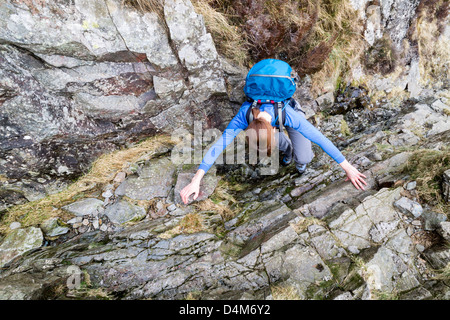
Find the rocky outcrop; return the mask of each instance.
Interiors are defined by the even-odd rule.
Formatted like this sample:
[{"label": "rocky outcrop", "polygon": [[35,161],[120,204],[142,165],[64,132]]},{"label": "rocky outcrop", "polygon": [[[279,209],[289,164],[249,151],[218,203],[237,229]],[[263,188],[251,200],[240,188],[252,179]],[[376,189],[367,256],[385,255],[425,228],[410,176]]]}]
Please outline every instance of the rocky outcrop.
[{"label": "rocky outcrop", "polygon": [[[347,159],[367,177],[366,191],[356,190],[336,163],[314,145],[315,159],[300,176],[293,165],[279,169],[274,175],[262,175],[265,164],[214,165],[202,181],[199,197],[184,206],[178,193],[191,179],[197,166],[176,162],[168,155],[181,146],[163,146],[163,152],[150,153],[135,163],[129,163],[108,182],[87,193],[77,194],[68,205],[53,204],[69,217],[53,217],[31,228],[24,219],[10,224],[11,232],[0,239],[0,299],[106,298],[111,299],[284,299],[283,290],[290,290],[297,299],[450,299],[449,278],[440,274],[450,261],[448,216],[420,197],[421,178],[416,180],[406,165],[419,152],[433,152],[447,158],[450,136],[449,91],[445,86],[421,90],[419,62],[408,56],[404,61],[412,61],[407,72],[395,79],[375,74],[366,88],[349,86],[335,95],[331,91],[314,100],[310,92],[311,80],[307,75],[300,84],[295,96],[311,121],[342,150]],[[166,0],[156,12],[140,12],[115,0],[35,3],[7,0],[0,3],[0,212],[11,205],[41,198],[45,194],[57,191],[85,171],[100,154],[121,147],[132,147],[135,140],[161,132],[172,133],[180,127],[194,132],[198,127],[222,129],[243,99],[242,88],[245,72],[219,57],[210,34],[189,0]],[[382,1],[378,4],[351,0],[366,21],[365,38],[375,53],[392,46],[400,50],[419,1]],[[440,205],[448,208],[450,184],[448,169],[426,180],[439,194]],[[369,91],[391,92],[394,83],[402,94],[410,92],[410,99],[370,100]],[[190,141],[187,150],[206,145],[206,141]]]},{"label": "rocky outcrop", "polygon": [[[416,181],[409,181],[408,174],[401,170],[416,149],[432,148],[445,151],[450,137],[450,130],[434,130],[435,110],[422,107],[435,102],[425,98],[417,103],[406,114],[388,104],[356,117],[349,112],[344,115],[352,128],[362,121],[373,121],[373,125],[368,125],[349,136],[333,137],[344,146],[349,162],[356,164],[366,176],[368,185],[365,191],[357,190],[348,182],[343,181],[343,172],[324,154],[317,150],[315,160],[301,177],[292,166],[280,170],[275,176],[260,175],[261,165],[217,165],[209,171],[201,190],[209,195],[217,188],[219,178],[237,185],[239,176],[245,186],[238,192],[224,189],[223,184],[215,197],[227,191],[236,211],[234,216],[221,215],[214,207],[204,208],[202,198],[187,206],[181,204],[173,192],[190,180],[192,168],[169,163],[167,154],[138,165],[132,164],[135,169],[109,194],[103,193],[103,201],[96,199],[79,200],[65,207],[81,221],[68,221],[71,230],[62,241],[53,239],[52,244],[29,251],[9,262],[0,274],[0,297],[25,299],[98,297],[114,299],[181,299],[188,298],[215,299],[282,299],[279,288],[288,288],[300,299],[449,299],[448,279],[437,280],[435,272],[449,262],[449,249],[442,245],[448,237],[447,217],[443,213],[434,212],[418,198]],[[410,115],[423,110],[431,111],[423,117],[431,122],[414,133],[427,138],[423,140],[404,139],[401,145],[392,139],[419,119]],[[137,179],[146,180],[145,186],[160,185],[165,187],[151,192],[144,188],[125,194],[121,190]],[[191,232],[182,221],[193,215],[200,217],[202,229]],[[323,131],[332,138],[333,133],[331,123],[343,119],[339,113],[320,124],[332,131]],[[411,151],[393,151],[407,145]],[[448,121],[448,116],[441,114],[440,119]],[[356,107],[352,112],[364,112]],[[388,117],[389,121],[379,121]]]},{"label": "rocky outcrop", "polygon": [[196,14],[189,0],[165,1],[163,17],[156,12],[141,13],[118,0],[97,1],[16,2],[7,0],[0,4],[0,122],[0,173],[2,177],[2,210],[12,204],[35,200],[64,187],[66,182],[87,171],[91,163],[103,153],[117,149],[126,144],[161,131],[170,133],[177,128],[192,128],[194,120],[201,120],[205,127],[219,127],[229,121],[233,108],[226,98],[225,76],[211,36],[206,30],[201,16]]}]

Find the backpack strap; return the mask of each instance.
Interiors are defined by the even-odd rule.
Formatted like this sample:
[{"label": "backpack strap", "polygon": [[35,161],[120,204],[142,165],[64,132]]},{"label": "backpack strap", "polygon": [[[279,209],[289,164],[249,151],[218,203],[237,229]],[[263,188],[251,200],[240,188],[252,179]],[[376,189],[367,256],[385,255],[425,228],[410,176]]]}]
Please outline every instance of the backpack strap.
[{"label": "backpack strap", "polygon": [[246,114],[246,118],[249,125],[254,119],[252,109],[255,108],[259,108],[258,106],[258,102],[257,100],[253,100],[251,105],[248,109]]},{"label": "backpack strap", "polygon": [[[276,116],[274,122],[275,126],[278,122],[280,132],[284,132],[284,126],[286,114],[285,108],[290,102],[290,100],[288,99],[283,102],[279,101],[281,102],[274,103],[274,112]],[[281,122],[280,120],[281,118]]]},{"label": "backpack strap", "polygon": [[[285,107],[291,103],[291,99],[288,99],[283,102],[278,102],[270,101],[274,107],[274,112],[275,116],[274,125],[275,125],[279,122],[278,119],[282,119],[281,123],[279,123],[279,126],[280,132],[284,132],[284,125],[286,114]],[[246,114],[246,118],[249,125],[254,119],[252,109],[255,108],[259,108],[259,105],[262,105],[261,100],[253,100],[251,105],[248,109]]]}]

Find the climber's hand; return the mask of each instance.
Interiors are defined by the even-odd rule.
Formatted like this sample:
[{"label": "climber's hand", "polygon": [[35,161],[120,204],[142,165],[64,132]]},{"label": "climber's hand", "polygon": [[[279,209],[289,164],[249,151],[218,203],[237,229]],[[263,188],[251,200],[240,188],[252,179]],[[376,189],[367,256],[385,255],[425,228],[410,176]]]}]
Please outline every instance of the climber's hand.
[{"label": "climber's hand", "polygon": [[194,194],[193,200],[197,199],[199,192],[200,187],[200,183],[195,181],[193,181],[181,190],[180,195],[184,203],[187,204],[189,200],[190,195],[193,194]]},{"label": "climber's hand", "polygon": [[201,180],[205,173],[205,171],[201,169],[199,169],[196,173],[192,179],[191,183],[189,184],[180,191],[180,195],[182,199],[182,201],[186,204],[188,203],[190,195],[194,194],[193,200],[196,200],[199,194]]},{"label": "climber's hand", "polygon": [[367,185],[366,181],[363,179],[367,177],[361,173],[353,166],[345,160],[344,162],[340,164],[341,166],[345,171],[347,175],[347,177],[345,181],[349,181],[350,180],[355,187],[356,189],[361,190],[359,189],[365,190],[364,185],[368,186]]}]

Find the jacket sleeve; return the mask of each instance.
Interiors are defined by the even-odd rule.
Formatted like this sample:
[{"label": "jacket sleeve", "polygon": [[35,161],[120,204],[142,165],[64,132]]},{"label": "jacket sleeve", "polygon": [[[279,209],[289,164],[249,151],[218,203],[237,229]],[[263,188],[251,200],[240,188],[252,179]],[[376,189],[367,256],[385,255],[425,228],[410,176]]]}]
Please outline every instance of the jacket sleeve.
[{"label": "jacket sleeve", "polygon": [[248,123],[246,117],[247,110],[250,106],[249,102],[245,102],[241,107],[235,117],[232,119],[223,133],[217,140],[212,147],[208,150],[203,159],[198,169],[202,169],[206,173],[214,163],[219,156],[241,131],[246,129],[248,127]]},{"label": "jacket sleeve", "polygon": [[342,163],[345,159],[345,158],[338,148],[326,137],[304,117],[302,116],[289,105],[286,109],[286,114],[285,125],[294,129],[298,131],[306,138],[320,146],[330,157],[338,163]]}]

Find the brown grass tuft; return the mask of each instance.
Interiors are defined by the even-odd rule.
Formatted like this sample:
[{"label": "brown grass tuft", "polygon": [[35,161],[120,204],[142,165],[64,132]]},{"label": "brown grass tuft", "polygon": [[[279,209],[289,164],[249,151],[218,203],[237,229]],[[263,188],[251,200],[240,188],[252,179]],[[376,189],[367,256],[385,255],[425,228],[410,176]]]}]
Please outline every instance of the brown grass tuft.
[{"label": "brown grass tuft", "polygon": [[11,222],[18,221],[25,227],[39,224],[48,218],[57,216],[66,219],[71,216],[60,208],[63,206],[74,201],[88,196],[92,193],[101,189],[106,184],[112,182],[117,173],[125,170],[133,163],[143,158],[147,159],[152,157],[152,155],[158,148],[167,144],[172,143],[169,136],[162,135],[147,139],[137,144],[133,147],[102,155],[93,163],[89,172],[80,178],[66,189],[58,193],[49,195],[42,199],[11,207],[7,210],[2,219],[0,226],[0,232],[4,233],[8,232],[8,227]]},{"label": "brown grass tuft", "polygon": [[177,235],[184,234],[190,234],[205,231],[206,229],[203,222],[203,219],[200,214],[196,213],[187,213],[181,220],[176,227],[173,228],[159,235],[160,238],[166,239],[171,238]]},{"label": "brown grass tuft", "polygon": [[271,291],[273,299],[276,300],[302,300],[298,293],[296,288],[291,285],[276,285],[271,287]]},{"label": "brown grass tuft", "polygon": [[416,189],[420,199],[430,205],[437,212],[449,215],[450,211],[450,204],[445,202],[442,195],[442,188],[443,172],[450,169],[450,149],[448,148],[442,151],[425,149],[415,151],[408,160],[406,164],[402,168],[402,173],[409,174],[412,180],[416,180],[417,184]]}]

